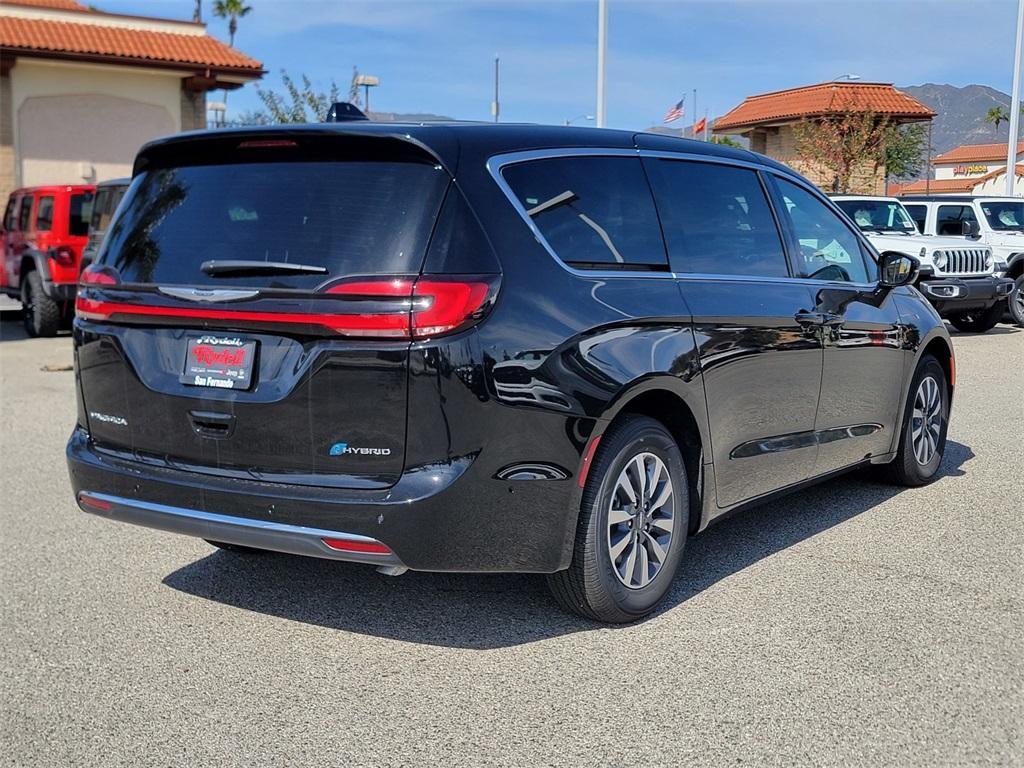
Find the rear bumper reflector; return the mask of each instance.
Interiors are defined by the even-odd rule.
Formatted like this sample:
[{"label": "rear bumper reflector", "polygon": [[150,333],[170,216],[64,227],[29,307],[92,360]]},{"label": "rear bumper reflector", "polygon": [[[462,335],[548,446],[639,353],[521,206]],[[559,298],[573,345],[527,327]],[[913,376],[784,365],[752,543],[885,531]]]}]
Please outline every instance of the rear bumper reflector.
[{"label": "rear bumper reflector", "polygon": [[581,489],[585,486],[594,455],[601,439],[600,434],[591,440],[584,455],[580,470],[578,477],[578,485]]}]

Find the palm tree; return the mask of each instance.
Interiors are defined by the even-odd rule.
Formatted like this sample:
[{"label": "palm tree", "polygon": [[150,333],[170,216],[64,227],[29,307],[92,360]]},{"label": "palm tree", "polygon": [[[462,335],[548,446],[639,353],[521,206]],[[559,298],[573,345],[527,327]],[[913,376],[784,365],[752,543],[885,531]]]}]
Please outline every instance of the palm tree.
[{"label": "palm tree", "polygon": [[214,0],[213,12],[216,17],[228,19],[229,41],[229,45],[233,47],[235,35],[236,35],[239,18],[243,17],[252,11],[252,7],[244,4],[244,0]]},{"label": "palm tree", "polygon": [[[244,4],[244,0],[214,0],[213,9],[214,16],[228,19],[229,41],[229,45],[233,47],[235,35],[237,31],[238,19],[248,14],[252,11],[252,7]],[[228,92],[225,87],[223,101],[225,106],[227,102]]]},{"label": "palm tree", "polygon": [[1009,113],[1001,106],[996,106],[989,109],[984,120],[987,122],[993,124],[995,132],[998,134],[999,124],[1009,120]]}]

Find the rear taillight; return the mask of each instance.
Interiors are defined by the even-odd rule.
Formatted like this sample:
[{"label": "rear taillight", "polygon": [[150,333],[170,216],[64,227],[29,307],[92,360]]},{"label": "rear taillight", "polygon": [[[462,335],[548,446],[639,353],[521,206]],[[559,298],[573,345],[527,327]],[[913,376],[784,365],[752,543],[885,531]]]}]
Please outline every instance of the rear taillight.
[{"label": "rear taillight", "polygon": [[49,250],[49,256],[58,264],[62,266],[72,266],[75,261],[75,255],[73,250],[68,246],[57,246]]},{"label": "rear taillight", "polygon": [[[371,278],[334,284],[321,295],[326,299],[340,299],[344,301],[311,301],[307,312],[256,311],[226,306],[172,306],[116,301],[79,294],[76,300],[76,312],[81,318],[103,321],[145,317],[217,322],[231,324],[236,322],[296,326],[318,326],[343,336],[389,339],[425,339],[465,329],[482,319],[496,297],[499,281],[497,276],[427,276],[419,278]],[[81,274],[82,288],[120,285],[118,273],[108,268],[91,266]]]},{"label": "rear taillight", "polygon": [[80,285],[117,285],[121,282],[116,271],[110,268],[92,264],[82,271],[79,279]]},{"label": "rear taillight", "polygon": [[469,326],[481,318],[493,300],[497,289],[497,279],[493,277],[451,278],[436,276],[424,276],[415,281],[404,279],[375,279],[342,283],[329,289],[328,293],[347,297],[355,300],[364,299],[370,302],[381,299],[394,299],[402,302],[400,312],[369,312],[336,316],[335,329],[344,334],[351,335],[421,339],[446,334]]}]

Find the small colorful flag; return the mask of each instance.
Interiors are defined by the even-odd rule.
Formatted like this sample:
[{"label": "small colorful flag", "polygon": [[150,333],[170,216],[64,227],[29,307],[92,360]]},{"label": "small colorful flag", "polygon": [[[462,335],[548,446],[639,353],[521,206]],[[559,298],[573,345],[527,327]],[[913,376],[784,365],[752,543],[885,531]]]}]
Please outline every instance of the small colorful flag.
[{"label": "small colorful flag", "polygon": [[706,116],[695,123],[693,127],[693,134],[695,137],[702,133],[706,130],[707,124],[707,120]]},{"label": "small colorful flag", "polygon": [[684,103],[685,97],[682,99],[669,109],[664,118],[664,123],[670,123],[683,117],[684,115]]}]

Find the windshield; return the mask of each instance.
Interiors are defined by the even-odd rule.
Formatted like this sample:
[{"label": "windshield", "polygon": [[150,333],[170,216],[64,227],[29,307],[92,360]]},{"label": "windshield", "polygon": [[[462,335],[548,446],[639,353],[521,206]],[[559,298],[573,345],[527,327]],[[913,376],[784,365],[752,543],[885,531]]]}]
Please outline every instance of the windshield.
[{"label": "windshield", "polygon": [[901,203],[895,201],[875,200],[857,200],[836,200],[836,204],[849,216],[862,231],[893,231],[911,233],[916,233],[915,225]]},{"label": "windshield", "polygon": [[986,201],[980,204],[991,229],[998,231],[1024,231],[1024,201]]}]

